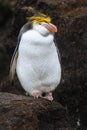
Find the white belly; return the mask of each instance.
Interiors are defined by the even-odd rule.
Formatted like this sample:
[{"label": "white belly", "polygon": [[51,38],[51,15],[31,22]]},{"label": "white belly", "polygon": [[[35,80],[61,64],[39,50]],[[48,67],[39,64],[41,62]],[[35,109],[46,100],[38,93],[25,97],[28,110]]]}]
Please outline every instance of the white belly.
[{"label": "white belly", "polygon": [[22,86],[25,90],[26,91],[31,94],[35,91],[46,92],[52,91],[56,88],[60,81],[61,75],[61,69],[58,57],[56,48],[54,44],[55,43],[51,43],[50,47],[49,45],[44,46],[28,44],[28,42],[24,44],[26,44],[26,47],[22,42],[19,48],[19,54],[17,62],[17,65],[16,69],[18,77]]}]

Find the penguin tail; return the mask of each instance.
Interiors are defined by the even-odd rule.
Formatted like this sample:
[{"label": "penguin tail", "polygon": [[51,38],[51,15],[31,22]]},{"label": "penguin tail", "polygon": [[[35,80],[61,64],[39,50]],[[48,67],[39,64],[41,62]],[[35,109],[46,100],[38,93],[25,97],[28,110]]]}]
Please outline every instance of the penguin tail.
[{"label": "penguin tail", "polygon": [[16,70],[17,59],[18,55],[18,51],[14,51],[14,53],[12,57],[10,67],[9,78],[11,82],[13,81],[15,76]]}]

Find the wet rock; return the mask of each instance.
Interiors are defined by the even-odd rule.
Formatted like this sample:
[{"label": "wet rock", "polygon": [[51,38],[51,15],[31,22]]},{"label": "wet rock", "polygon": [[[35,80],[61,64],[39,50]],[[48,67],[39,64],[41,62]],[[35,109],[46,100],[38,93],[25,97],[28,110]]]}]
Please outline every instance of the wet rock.
[{"label": "wet rock", "polygon": [[33,99],[32,97],[20,96],[8,93],[0,93],[0,130],[11,130],[9,129],[16,130],[20,130],[18,129],[25,130],[62,130],[72,130],[69,124],[68,116],[65,110],[59,103],[55,102],[51,102],[46,100],[38,99]]}]

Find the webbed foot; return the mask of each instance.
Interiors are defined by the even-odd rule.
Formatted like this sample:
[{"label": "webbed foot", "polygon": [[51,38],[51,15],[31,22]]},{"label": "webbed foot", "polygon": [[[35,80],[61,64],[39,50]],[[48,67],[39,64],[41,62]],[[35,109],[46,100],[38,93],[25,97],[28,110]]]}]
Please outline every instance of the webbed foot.
[{"label": "webbed foot", "polygon": [[49,92],[44,95],[46,96],[43,96],[43,98],[48,100],[53,101],[53,99],[52,92]]}]

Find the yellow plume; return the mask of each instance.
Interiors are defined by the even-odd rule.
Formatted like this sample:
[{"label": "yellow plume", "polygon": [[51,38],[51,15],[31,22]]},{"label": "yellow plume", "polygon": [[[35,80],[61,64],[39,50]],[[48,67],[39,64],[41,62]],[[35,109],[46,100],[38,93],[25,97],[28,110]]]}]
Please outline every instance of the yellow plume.
[{"label": "yellow plume", "polygon": [[38,13],[38,14],[31,17],[27,17],[27,19],[33,22],[39,23],[40,22],[51,22],[51,17],[42,13]]}]

